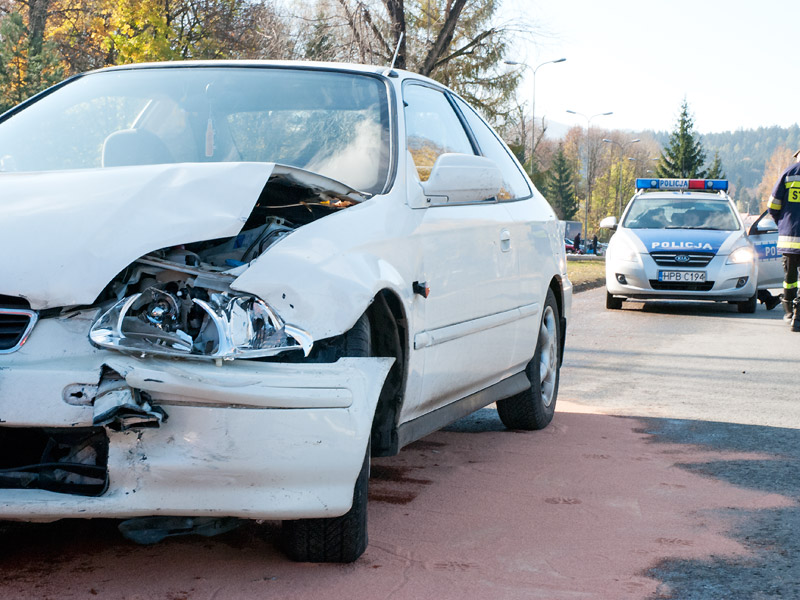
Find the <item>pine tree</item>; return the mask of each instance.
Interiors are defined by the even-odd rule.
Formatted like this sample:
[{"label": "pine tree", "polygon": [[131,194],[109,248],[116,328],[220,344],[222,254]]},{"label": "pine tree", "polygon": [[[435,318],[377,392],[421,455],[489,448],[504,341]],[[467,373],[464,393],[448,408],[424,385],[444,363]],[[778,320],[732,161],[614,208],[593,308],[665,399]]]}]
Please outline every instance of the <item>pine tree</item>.
[{"label": "pine tree", "polygon": [[668,145],[662,152],[658,163],[656,172],[658,177],[667,178],[705,178],[705,171],[702,167],[705,161],[705,152],[700,141],[694,131],[694,125],[687,101],[684,98],[676,128],[670,136]]},{"label": "pine tree", "polygon": [[706,178],[711,179],[726,179],[726,176],[722,166],[721,160],[719,156],[719,152],[715,150],[714,158],[711,165],[708,169],[706,174]]},{"label": "pine tree", "polygon": [[577,212],[578,208],[577,199],[575,191],[575,177],[572,166],[564,151],[563,144],[560,144],[555,154],[547,179],[546,190],[548,199],[560,220],[571,220]]}]

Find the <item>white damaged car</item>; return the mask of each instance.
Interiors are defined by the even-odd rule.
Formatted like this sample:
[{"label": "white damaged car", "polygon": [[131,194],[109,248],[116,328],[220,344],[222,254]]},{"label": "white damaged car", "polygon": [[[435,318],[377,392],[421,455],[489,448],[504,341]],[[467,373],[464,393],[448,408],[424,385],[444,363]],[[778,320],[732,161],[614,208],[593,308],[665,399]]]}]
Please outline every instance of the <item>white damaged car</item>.
[{"label": "white damaged car", "polygon": [[0,116],[0,393],[0,519],[44,522],[64,518],[169,516],[283,519],[287,554],[298,561],[353,561],[367,546],[366,505],[370,455],[385,456],[477,409],[496,401],[501,420],[510,428],[539,429],[552,419],[571,297],[561,229],[552,210],[493,131],[462,99],[427,78],[386,68],[301,63],[213,62],[137,65],[108,69],[73,77]]}]

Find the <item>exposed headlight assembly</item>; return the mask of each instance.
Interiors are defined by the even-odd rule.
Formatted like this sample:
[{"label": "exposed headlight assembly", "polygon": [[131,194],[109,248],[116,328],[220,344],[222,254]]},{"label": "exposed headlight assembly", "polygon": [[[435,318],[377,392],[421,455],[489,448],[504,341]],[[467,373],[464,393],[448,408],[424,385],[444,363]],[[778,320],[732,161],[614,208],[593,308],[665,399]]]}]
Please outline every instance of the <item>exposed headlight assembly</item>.
[{"label": "exposed headlight assembly", "polygon": [[739,264],[750,263],[755,260],[755,254],[753,250],[750,246],[742,246],[731,252],[725,264]]},{"label": "exposed headlight assembly", "polygon": [[265,302],[253,296],[224,292],[190,291],[186,288],[179,290],[167,290],[151,287],[142,292],[122,299],[96,321],[90,331],[90,338],[97,346],[146,355],[158,355],[231,360],[237,358],[255,358],[271,356],[289,350],[302,350],[307,357],[313,343],[309,334],[284,322]]}]

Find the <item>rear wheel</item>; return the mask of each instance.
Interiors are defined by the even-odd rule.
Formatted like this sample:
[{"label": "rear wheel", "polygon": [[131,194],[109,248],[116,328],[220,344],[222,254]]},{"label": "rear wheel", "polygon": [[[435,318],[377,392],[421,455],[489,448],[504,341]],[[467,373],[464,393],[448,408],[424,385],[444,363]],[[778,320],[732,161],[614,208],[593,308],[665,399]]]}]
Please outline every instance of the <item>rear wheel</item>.
[{"label": "rear wheel", "polygon": [[606,300],[606,308],[612,310],[617,310],[622,308],[623,299],[615,297],[607,291]]},{"label": "rear wheel", "polygon": [[738,312],[743,313],[755,313],[757,306],[757,293],[754,293],[752,297],[747,300],[743,301],[737,303]]},{"label": "rear wheel", "polygon": [[555,409],[560,373],[560,329],[558,308],[553,290],[548,290],[534,356],[525,369],[531,384],[530,389],[515,396],[497,402],[498,415],[505,426],[511,429],[534,430],[543,429],[551,422]]},{"label": "rear wheel", "polygon": [[[358,559],[366,549],[368,541],[367,528],[367,502],[370,465],[370,449],[367,443],[364,460],[354,486],[353,501],[350,510],[342,516],[329,518],[302,519],[282,522],[285,552],[290,559],[300,562],[319,562],[350,563]],[[338,357],[365,357],[371,355],[371,330],[369,321],[365,313],[350,331],[331,343],[330,346]]]}]

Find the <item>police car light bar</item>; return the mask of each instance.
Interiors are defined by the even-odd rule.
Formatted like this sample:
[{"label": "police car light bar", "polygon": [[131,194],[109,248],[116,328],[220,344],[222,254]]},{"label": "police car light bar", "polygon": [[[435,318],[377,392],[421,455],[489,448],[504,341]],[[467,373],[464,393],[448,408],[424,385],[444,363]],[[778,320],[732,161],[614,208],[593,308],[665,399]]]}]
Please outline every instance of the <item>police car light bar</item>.
[{"label": "police car light bar", "polygon": [[728,180],[698,179],[658,179],[636,178],[636,190],[696,190],[719,191],[727,191],[728,187]]}]

